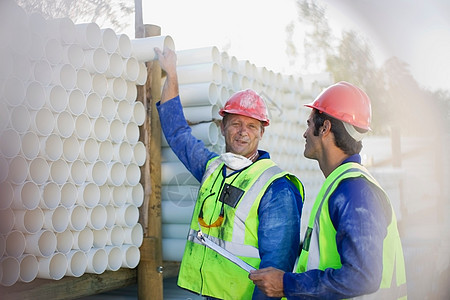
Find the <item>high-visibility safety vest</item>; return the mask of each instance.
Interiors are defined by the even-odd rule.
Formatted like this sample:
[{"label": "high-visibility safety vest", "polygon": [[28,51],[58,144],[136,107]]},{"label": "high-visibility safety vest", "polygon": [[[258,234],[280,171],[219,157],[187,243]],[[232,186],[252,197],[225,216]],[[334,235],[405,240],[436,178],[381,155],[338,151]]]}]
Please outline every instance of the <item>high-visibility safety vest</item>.
[{"label": "high-visibility safety vest", "polygon": [[[260,159],[248,167],[227,177],[223,176],[223,162],[216,157],[209,161],[198,195],[180,268],[178,280],[178,286],[203,295],[223,299],[251,299],[254,288],[253,282],[249,280],[247,272],[217,253],[201,244],[196,238],[199,227],[198,217],[201,216],[206,224],[214,224],[223,210],[223,222],[220,226],[208,228],[201,227],[203,234],[217,244],[240,258],[255,268],[259,268],[260,260],[258,246],[258,209],[260,201],[266,190],[273,181],[284,176],[291,180],[298,189],[303,199],[304,195],[302,184],[296,177],[287,172],[283,171],[270,159]],[[239,197],[237,204],[235,199],[230,199],[223,204],[219,201],[223,188],[230,184],[244,192],[241,196],[237,193],[231,193]]]},{"label": "high-visibility safety vest", "polygon": [[391,207],[392,215],[391,221],[387,228],[387,234],[383,242],[383,264],[382,279],[378,291],[372,294],[362,296],[361,299],[407,299],[405,266],[401,242],[397,227],[397,223],[394,211],[386,194],[375,179],[371,176],[367,169],[357,163],[350,162],[342,165],[335,169],[326,179],[317,197],[312,209],[307,230],[305,236],[301,253],[299,259],[296,272],[301,273],[309,270],[316,269],[324,270],[328,268],[338,269],[342,266],[340,256],[337,250],[336,239],[336,231],[333,225],[329,214],[328,201],[330,196],[342,180],[350,178],[362,177],[377,186],[384,194],[386,199]]}]

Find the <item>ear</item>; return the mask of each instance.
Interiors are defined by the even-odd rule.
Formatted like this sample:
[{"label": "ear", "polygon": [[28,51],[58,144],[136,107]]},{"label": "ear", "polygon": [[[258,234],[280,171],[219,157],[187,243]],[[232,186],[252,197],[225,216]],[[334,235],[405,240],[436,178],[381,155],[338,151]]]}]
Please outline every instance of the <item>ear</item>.
[{"label": "ear", "polygon": [[221,119],[220,126],[221,133],[224,137],[225,136],[225,132],[223,119],[222,121]]},{"label": "ear", "polygon": [[331,131],[331,122],[329,120],[325,120],[322,126],[321,127],[320,134],[322,134],[324,136],[328,135]]}]

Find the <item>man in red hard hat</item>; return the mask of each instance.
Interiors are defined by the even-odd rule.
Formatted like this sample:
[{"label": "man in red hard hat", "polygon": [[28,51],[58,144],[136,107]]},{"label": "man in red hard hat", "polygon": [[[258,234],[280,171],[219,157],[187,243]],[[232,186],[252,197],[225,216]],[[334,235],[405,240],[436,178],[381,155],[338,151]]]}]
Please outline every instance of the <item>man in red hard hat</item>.
[{"label": "man in red hard hat", "polygon": [[359,88],[347,82],[339,82],[324,90],[312,103],[305,106],[313,109],[307,121],[307,128],[303,136],[306,140],[304,153],[305,157],[317,160],[326,179],[313,206],[295,273],[269,268],[254,271],[249,276],[261,290],[269,296],[278,297],[285,296],[289,299],[338,299],[359,297],[365,295],[363,299],[406,299],[406,281],[404,259],[394,211],[387,195],[365,167],[361,165],[360,151],[362,147],[362,138],[370,130],[371,108],[369,97]]},{"label": "man in red hard hat", "polygon": [[196,179],[201,183],[193,213],[178,279],[178,286],[211,299],[268,299],[253,283],[248,277],[248,273],[224,257],[203,245],[196,237],[201,233],[219,245],[255,268],[273,267],[287,271],[292,271],[298,255],[300,240],[300,218],[304,193],[302,184],[295,176],[280,169],[271,159],[267,152],[258,149],[258,145],[269,122],[267,108],[262,98],[254,91],[250,89],[236,92],[226,103],[219,113],[223,118],[220,127],[225,139],[225,153],[220,154],[209,151],[202,142],[194,137],[183,115],[178,88],[175,52],[169,49],[155,49],[162,69],[167,73],[160,101],[157,105],[163,131],[167,141],[174,152]]},{"label": "man in red hard hat", "polygon": [[[269,125],[268,112],[265,104],[262,98],[254,91],[250,89],[237,92],[231,96],[219,113],[224,119],[223,123],[221,125],[221,131],[225,138],[226,146],[226,152],[229,152],[241,155],[250,159],[259,155],[258,149],[258,145],[264,133],[264,127]],[[252,129],[246,138],[244,137],[239,130],[232,134],[226,134],[235,127],[231,126],[224,126],[231,123],[226,122],[229,120],[236,121],[242,120],[243,122],[248,121],[253,124],[249,125],[257,125],[254,132]]]}]

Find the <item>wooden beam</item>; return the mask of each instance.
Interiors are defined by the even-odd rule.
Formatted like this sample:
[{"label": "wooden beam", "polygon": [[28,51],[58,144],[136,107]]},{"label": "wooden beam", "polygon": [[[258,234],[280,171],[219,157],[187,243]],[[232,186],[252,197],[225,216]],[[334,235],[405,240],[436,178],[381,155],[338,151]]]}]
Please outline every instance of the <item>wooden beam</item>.
[{"label": "wooden beam", "polygon": [[163,274],[164,278],[170,278],[177,277],[179,272],[180,266],[181,263],[177,261],[163,261],[163,266],[164,270]]},{"label": "wooden beam", "polygon": [[19,299],[24,300],[28,299],[32,300],[67,299],[75,299],[124,287],[137,283],[137,273],[136,269],[129,269],[123,268],[116,271],[107,271],[99,275],[86,273],[82,276],[77,278],[73,277],[65,277],[59,280],[36,279],[29,283],[18,282],[10,287],[4,287],[0,286],[0,299],[5,300],[15,300]]},{"label": "wooden beam", "polygon": [[[142,173],[145,198],[141,208],[140,221],[144,229],[144,237],[143,244],[140,249],[141,257],[138,269],[138,291],[139,299],[163,299],[162,247],[161,230],[161,128],[155,103],[160,100],[161,94],[161,69],[157,61],[147,62],[148,75],[147,81],[144,87],[138,90],[138,96],[140,101],[144,101],[144,106],[147,112],[146,122],[141,129],[141,136],[147,148],[147,160],[143,167]],[[144,25],[145,37],[156,36],[161,35],[161,27],[153,25]]]}]

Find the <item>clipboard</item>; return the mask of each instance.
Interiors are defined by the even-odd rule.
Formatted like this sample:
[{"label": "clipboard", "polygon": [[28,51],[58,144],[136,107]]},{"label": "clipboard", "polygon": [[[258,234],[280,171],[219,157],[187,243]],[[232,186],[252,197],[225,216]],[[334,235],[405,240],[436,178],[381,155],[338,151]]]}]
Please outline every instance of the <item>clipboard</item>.
[{"label": "clipboard", "polygon": [[205,236],[202,232],[203,231],[199,230],[196,237],[202,244],[211,249],[238,266],[249,273],[253,270],[257,270],[255,268],[225,249],[216,244]]}]

